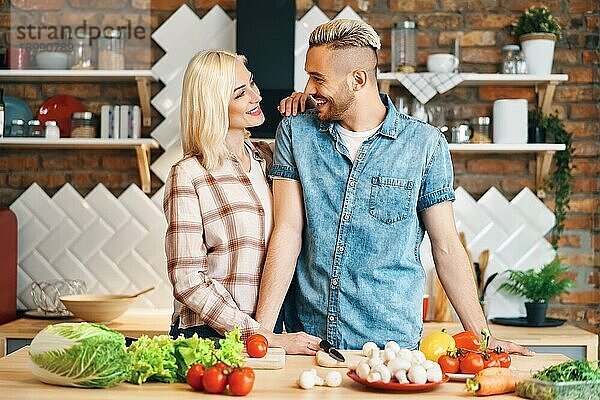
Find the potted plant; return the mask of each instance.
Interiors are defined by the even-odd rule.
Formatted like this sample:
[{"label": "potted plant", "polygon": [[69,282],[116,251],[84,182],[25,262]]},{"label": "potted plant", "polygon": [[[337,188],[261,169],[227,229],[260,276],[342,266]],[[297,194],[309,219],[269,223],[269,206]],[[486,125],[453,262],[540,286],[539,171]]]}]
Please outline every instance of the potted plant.
[{"label": "potted plant", "polygon": [[556,40],[560,37],[561,32],[561,28],[548,9],[544,6],[538,7],[531,7],[525,11],[513,24],[513,33],[519,38],[524,53],[529,74],[541,74],[546,75],[551,74],[552,68],[554,48]]},{"label": "potted plant", "polygon": [[537,272],[533,269],[529,269],[525,271],[508,270],[508,280],[500,285],[499,289],[504,290],[511,294],[524,297],[530,301],[525,303],[528,322],[532,325],[539,325],[545,321],[548,301],[557,296],[568,291],[569,288],[574,287],[574,282],[568,278],[562,277],[562,275],[567,269],[560,265],[560,260],[557,258],[545,265]]}]

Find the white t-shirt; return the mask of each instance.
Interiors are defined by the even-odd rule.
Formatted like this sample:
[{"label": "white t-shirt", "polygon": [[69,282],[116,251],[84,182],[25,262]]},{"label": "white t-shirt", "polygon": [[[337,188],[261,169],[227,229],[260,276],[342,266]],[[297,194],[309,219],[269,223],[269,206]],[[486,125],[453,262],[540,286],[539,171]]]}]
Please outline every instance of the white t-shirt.
[{"label": "white t-shirt", "polygon": [[263,173],[260,162],[254,158],[251,149],[247,146],[246,146],[250,159],[250,171],[246,172],[259,199],[264,210],[265,241],[268,244],[273,225],[273,204],[272,193],[270,188]]},{"label": "white t-shirt", "polygon": [[372,129],[366,131],[358,132],[351,131],[344,128],[337,122],[335,124],[335,128],[340,134],[349,152],[351,158],[353,162],[355,161],[358,151],[364,141],[371,137],[382,126],[383,122],[376,127]]}]

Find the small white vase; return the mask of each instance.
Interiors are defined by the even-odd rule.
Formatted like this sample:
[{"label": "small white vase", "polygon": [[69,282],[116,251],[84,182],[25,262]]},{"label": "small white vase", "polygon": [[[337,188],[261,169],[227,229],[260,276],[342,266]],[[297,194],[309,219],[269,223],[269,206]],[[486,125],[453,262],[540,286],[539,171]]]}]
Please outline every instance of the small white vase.
[{"label": "small white vase", "polygon": [[529,74],[548,75],[552,73],[553,56],[556,39],[556,35],[549,33],[529,33],[519,37],[525,57],[528,71]]}]

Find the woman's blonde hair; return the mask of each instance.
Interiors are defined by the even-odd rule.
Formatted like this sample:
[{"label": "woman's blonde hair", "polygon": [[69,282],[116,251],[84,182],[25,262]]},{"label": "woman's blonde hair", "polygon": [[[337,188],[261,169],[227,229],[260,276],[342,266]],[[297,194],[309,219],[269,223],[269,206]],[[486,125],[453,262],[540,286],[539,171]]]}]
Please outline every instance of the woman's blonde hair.
[{"label": "woman's blonde hair", "polygon": [[246,63],[245,57],[225,50],[205,50],[194,56],[188,64],[183,81],[180,111],[180,129],[182,136],[183,154],[197,156],[204,168],[210,171],[219,168],[228,156],[228,151],[225,144],[225,138],[229,128],[228,108],[235,85],[235,61]]}]

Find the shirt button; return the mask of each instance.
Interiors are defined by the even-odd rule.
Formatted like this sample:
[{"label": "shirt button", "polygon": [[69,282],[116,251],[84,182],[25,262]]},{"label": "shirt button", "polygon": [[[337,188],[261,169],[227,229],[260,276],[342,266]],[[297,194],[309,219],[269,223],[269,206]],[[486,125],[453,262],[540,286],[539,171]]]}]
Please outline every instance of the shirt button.
[{"label": "shirt button", "polygon": [[334,321],[335,320],[335,316],[334,315],[330,315],[329,318],[330,321]]},{"label": "shirt button", "polygon": [[339,246],[338,249],[339,252],[343,252],[345,248],[343,247],[345,246]]},{"label": "shirt button", "polygon": [[332,284],[333,286],[337,286],[338,282],[338,280],[339,279],[335,278],[332,280]]},{"label": "shirt button", "polygon": [[344,220],[347,221],[351,218],[350,217],[348,214],[345,214],[343,217]]},{"label": "shirt button", "polygon": [[349,186],[352,187],[356,186],[355,185],[355,181],[354,180],[350,180],[349,182]]}]

